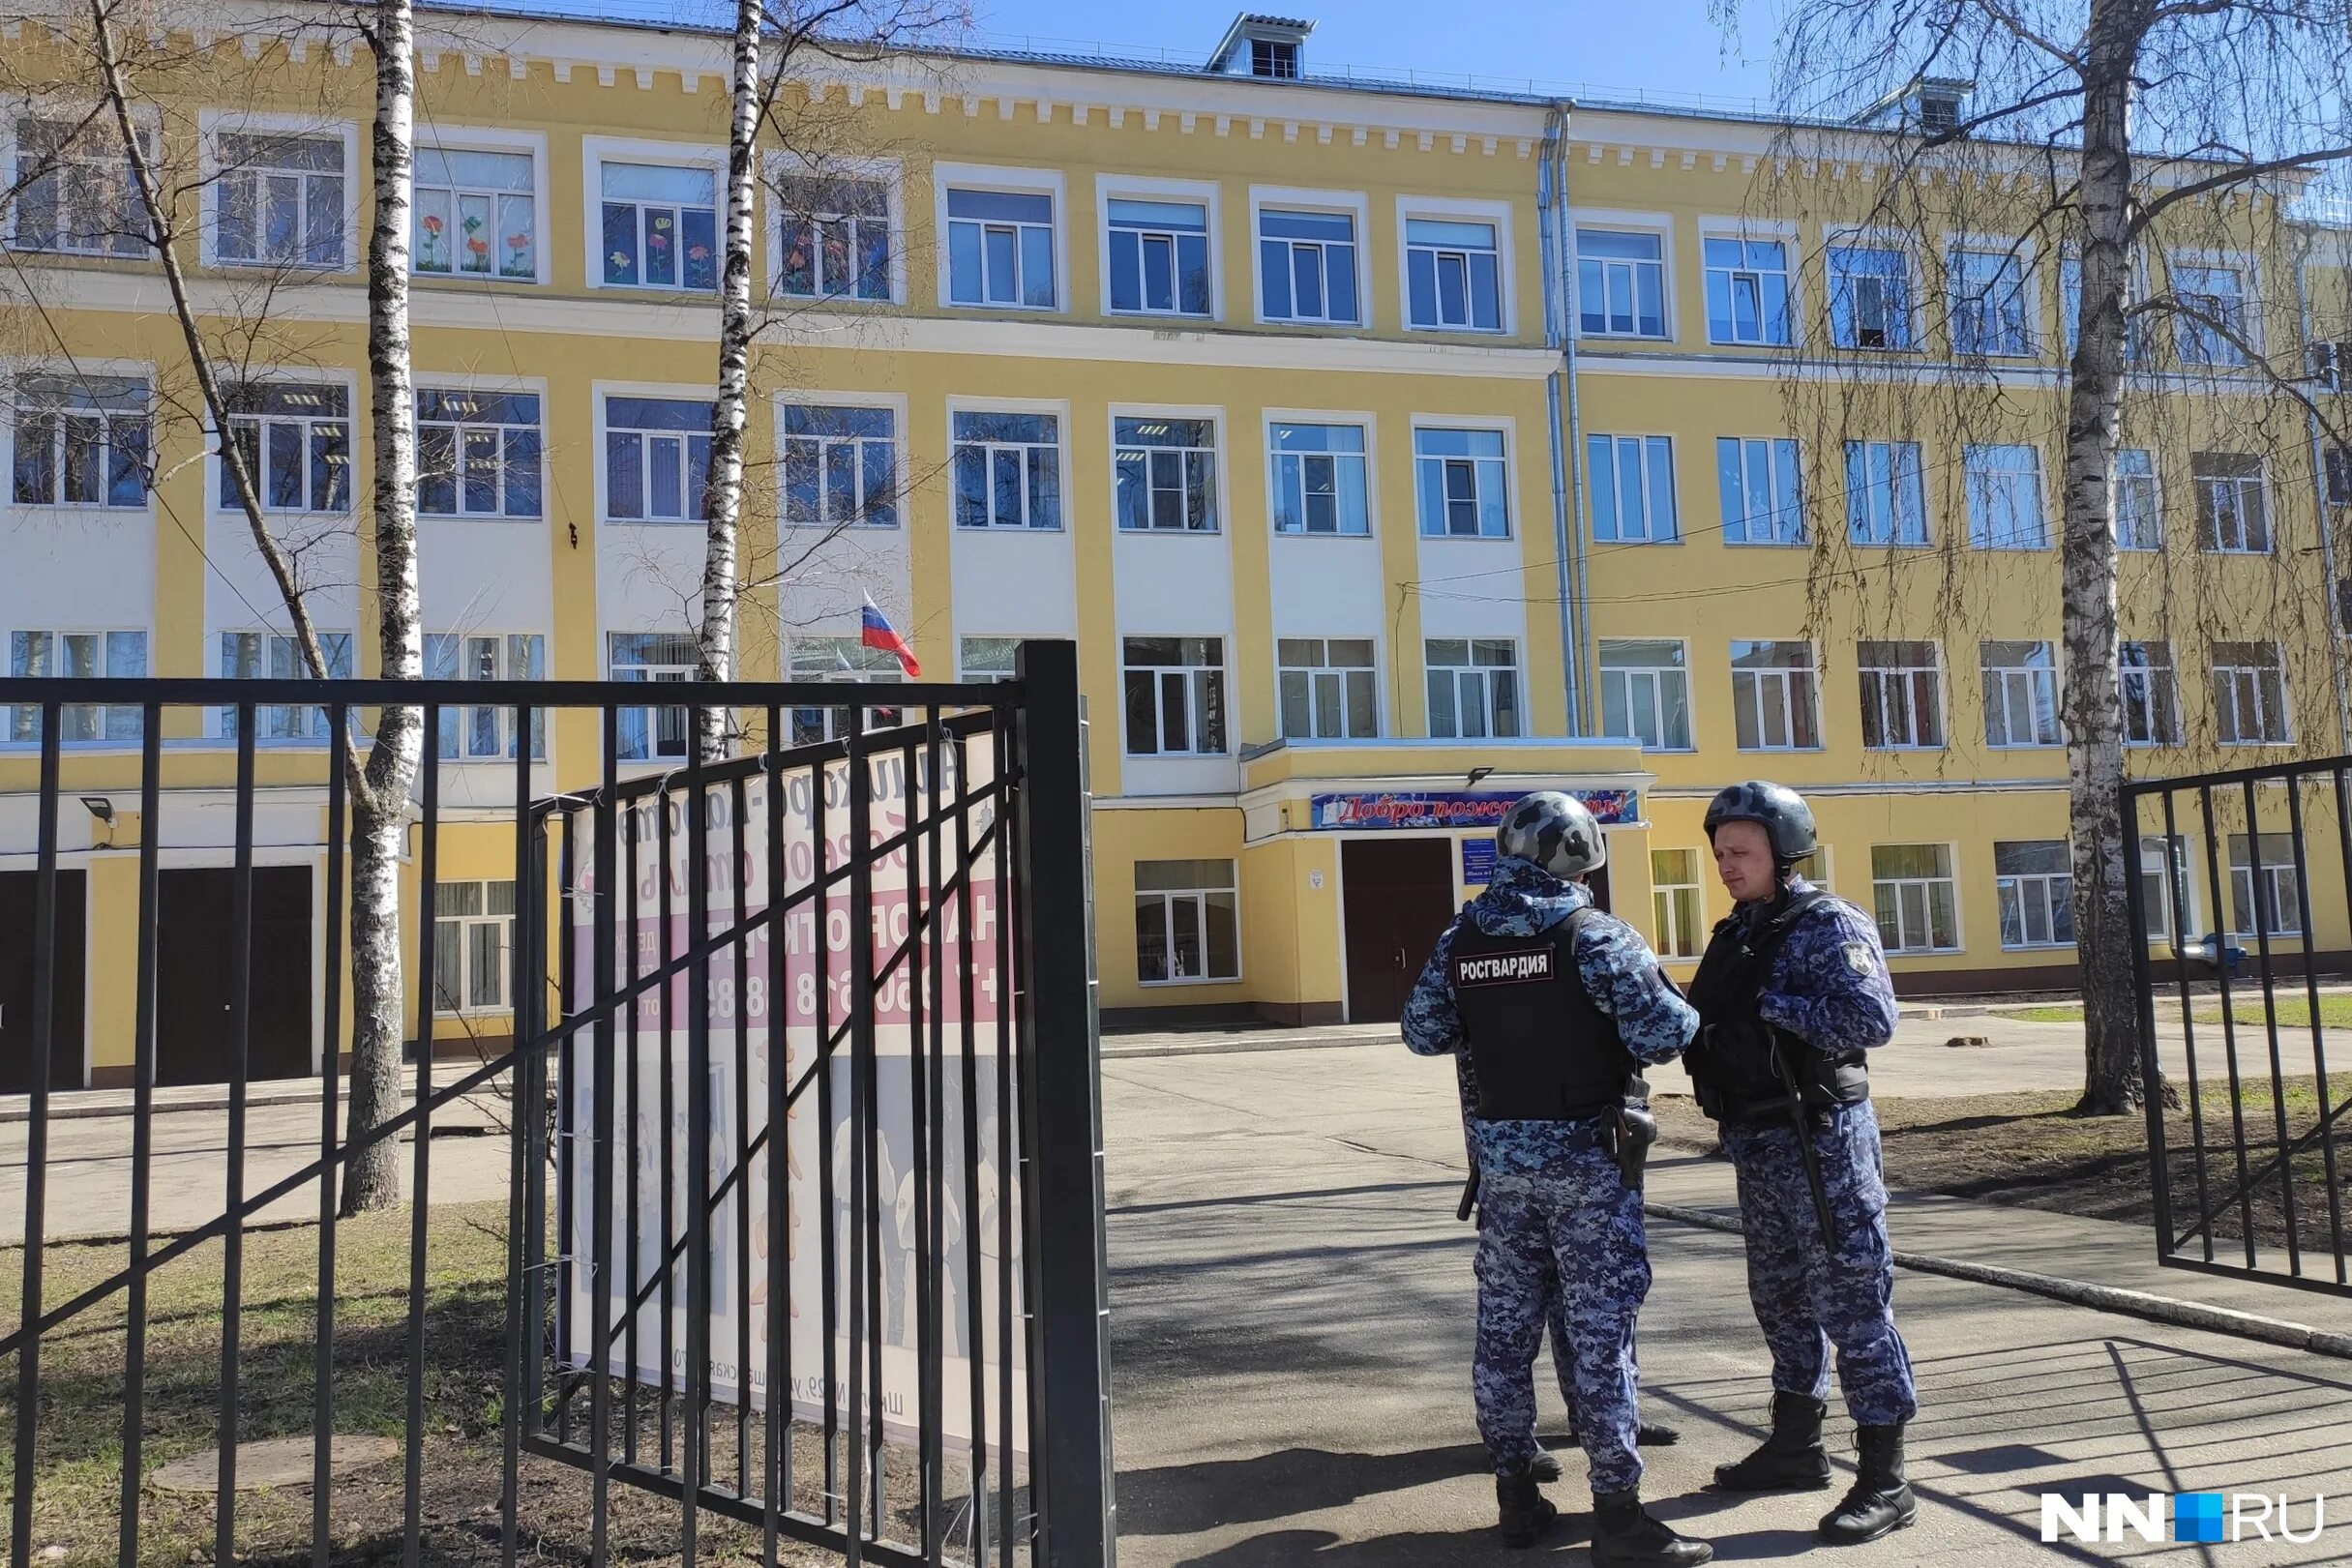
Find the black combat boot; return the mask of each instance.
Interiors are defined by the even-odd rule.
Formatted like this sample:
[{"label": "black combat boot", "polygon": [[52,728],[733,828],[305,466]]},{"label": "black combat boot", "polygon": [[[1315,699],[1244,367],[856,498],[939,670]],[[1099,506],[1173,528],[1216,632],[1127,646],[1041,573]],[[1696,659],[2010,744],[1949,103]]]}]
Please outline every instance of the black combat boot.
[{"label": "black combat boot", "polygon": [[1741,1493],[1827,1490],[1832,1473],[1821,1440],[1826,1402],[1796,1394],[1775,1390],[1771,1406],[1772,1433],[1754,1452],[1737,1463],[1716,1466],[1712,1491]]},{"label": "black combat boot", "polygon": [[1595,1493],[1593,1531],[1590,1549],[1594,1568],[1688,1568],[1712,1561],[1714,1553],[1710,1544],[1681,1535],[1642,1508],[1636,1489],[1614,1493]]},{"label": "black combat boot", "polygon": [[1862,1427],[1857,1429],[1858,1477],[1838,1507],[1819,1521],[1818,1535],[1825,1543],[1844,1545],[1869,1543],[1916,1523],[1919,1505],[1905,1476],[1902,1424]]},{"label": "black combat boot", "polygon": [[1540,1493],[1535,1476],[1529,1466],[1497,1475],[1496,1484],[1501,1536],[1506,1547],[1529,1548],[1541,1539],[1558,1518],[1556,1507]]},{"label": "black combat boot", "polygon": [[1548,1484],[1560,1482],[1564,1474],[1559,1457],[1538,1445],[1535,1455],[1529,1463],[1529,1472],[1537,1483]]},{"label": "black combat boot", "polygon": [[1642,1421],[1637,1424],[1637,1446],[1644,1447],[1675,1446],[1680,1442],[1681,1435],[1678,1429],[1661,1423]]}]

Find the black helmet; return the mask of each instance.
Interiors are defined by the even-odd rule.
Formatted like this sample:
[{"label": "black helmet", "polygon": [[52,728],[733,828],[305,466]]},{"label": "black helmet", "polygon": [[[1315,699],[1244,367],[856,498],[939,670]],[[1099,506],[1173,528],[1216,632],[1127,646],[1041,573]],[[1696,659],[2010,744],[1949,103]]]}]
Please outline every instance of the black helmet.
[{"label": "black helmet", "polygon": [[1776,863],[1786,866],[1813,853],[1817,843],[1814,816],[1803,798],[1788,786],[1765,781],[1748,781],[1724,788],[1713,797],[1705,814],[1704,827],[1712,843],[1721,823],[1744,820],[1764,827]]},{"label": "black helmet", "polygon": [[1590,809],[1573,796],[1558,791],[1538,791],[1523,797],[1507,811],[1496,834],[1500,854],[1529,862],[1566,881],[1604,865],[1608,856],[1605,839]]}]

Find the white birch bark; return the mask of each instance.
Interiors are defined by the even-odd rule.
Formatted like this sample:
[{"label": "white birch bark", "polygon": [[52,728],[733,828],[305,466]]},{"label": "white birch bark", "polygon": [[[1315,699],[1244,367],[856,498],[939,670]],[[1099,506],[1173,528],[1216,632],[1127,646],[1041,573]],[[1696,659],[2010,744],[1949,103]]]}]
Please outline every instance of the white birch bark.
[{"label": "white birch bark", "polygon": [[[699,681],[722,682],[733,679],[736,658],[744,433],[749,394],[749,356],[756,326],[752,310],[752,265],[758,133],[762,109],[760,69],[764,10],[759,0],[736,0],[721,295],[718,393],[713,405],[710,459],[706,485],[706,551],[700,597]],[[698,710],[695,744],[706,762],[726,756],[729,711],[721,705]]]}]

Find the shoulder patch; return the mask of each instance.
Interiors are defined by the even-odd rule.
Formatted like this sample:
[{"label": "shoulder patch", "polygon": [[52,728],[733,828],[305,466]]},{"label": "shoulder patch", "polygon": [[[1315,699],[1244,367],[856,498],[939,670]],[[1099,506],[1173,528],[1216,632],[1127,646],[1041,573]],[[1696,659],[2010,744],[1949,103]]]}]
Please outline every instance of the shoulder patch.
[{"label": "shoulder patch", "polygon": [[1511,952],[1455,957],[1453,961],[1453,980],[1456,988],[1545,982],[1554,978],[1556,949],[1550,946]]},{"label": "shoulder patch", "polygon": [[1872,956],[1867,942],[1853,941],[1843,944],[1843,956],[1847,967],[1858,976],[1868,976],[1873,970]]}]

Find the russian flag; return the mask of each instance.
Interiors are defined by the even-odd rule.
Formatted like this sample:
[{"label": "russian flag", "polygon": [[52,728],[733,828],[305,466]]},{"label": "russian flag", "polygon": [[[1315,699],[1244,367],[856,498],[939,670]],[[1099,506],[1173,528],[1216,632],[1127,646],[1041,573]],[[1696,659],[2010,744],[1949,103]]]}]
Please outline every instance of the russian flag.
[{"label": "russian flag", "polygon": [[866,648],[894,655],[908,679],[920,678],[920,667],[908,642],[890,624],[869,596],[865,600],[862,613],[861,643]]}]

